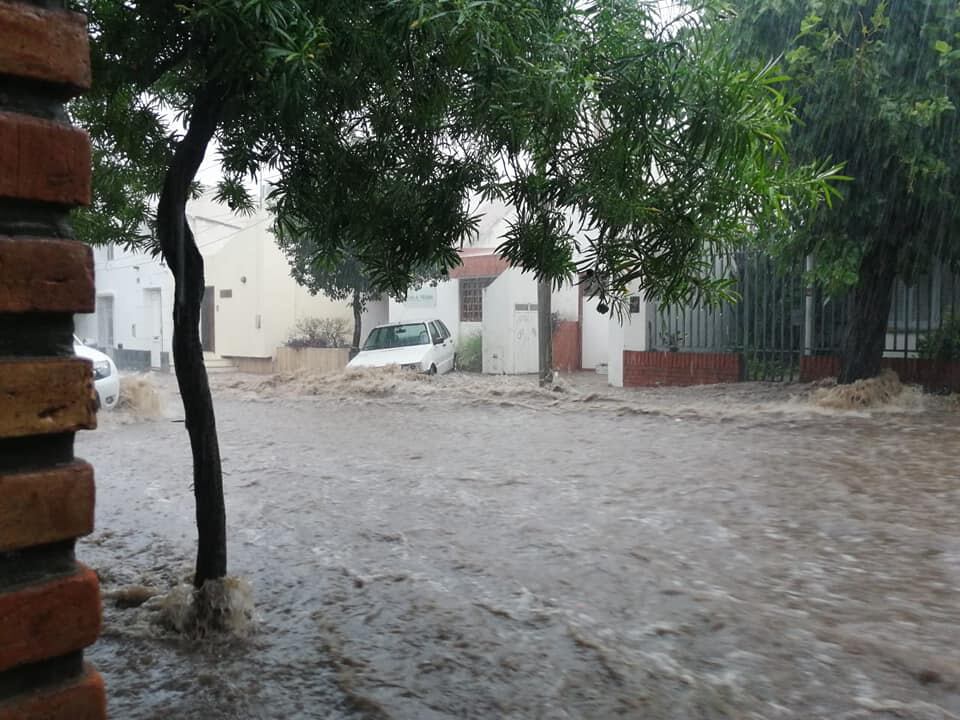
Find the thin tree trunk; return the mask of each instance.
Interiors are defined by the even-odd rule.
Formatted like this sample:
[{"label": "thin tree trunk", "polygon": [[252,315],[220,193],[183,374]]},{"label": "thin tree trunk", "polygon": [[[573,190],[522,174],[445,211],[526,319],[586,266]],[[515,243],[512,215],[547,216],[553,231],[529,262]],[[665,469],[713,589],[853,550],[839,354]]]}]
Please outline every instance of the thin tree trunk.
[{"label": "thin tree trunk", "polygon": [[178,144],[159,198],[157,232],[162,253],[175,279],[173,350],[175,366],[193,458],[193,477],[198,535],[198,547],[194,585],[199,589],[206,581],[224,577],[227,571],[226,530],[221,464],[212,398],[204,362],[199,326],[205,282],[203,260],[186,220],[185,209],[190,187],[219,121],[223,95],[212,87],[206,87],[198,93],[186,134]]},{"label": "thin tree trunk", "polygon": [[539,380],[541,386],[549,385],[553,379],[552,332],[551,285],[549,281],[540,281],[538,285],[538,306]]},{"label": "thin tree trunk", "polygon": [[362,311],[363,307],[361,301],[359,290],[355,290],[353,296],[352,305],[354,320],[353,340],[351,347],[351,357],[359,352],[360,343],[362,332]]},{"label": "thin tree trunk", "polygon": [[838,382],[846,384],[861,379],[873,377],[879,374],[885,342],[886,331],[892,300],[892,291],[897,272],[897,245],[890,242],[877,242],[862,260],[859,273],[859,282],[849,298],[847,324],[841,346],[841,372]]}]

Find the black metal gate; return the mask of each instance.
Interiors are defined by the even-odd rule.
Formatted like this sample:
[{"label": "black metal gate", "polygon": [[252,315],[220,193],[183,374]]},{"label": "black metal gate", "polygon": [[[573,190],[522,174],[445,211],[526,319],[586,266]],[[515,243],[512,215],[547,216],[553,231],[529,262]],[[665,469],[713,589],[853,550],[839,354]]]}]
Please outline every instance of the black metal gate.
[{"label": "black metal gate", "polygon": [[[734,279],[741,300],[716,307],[698,306],[656,306],[654,325],[648,335],[648,349],[694,352],[735,352],[744,354],[745,380],[790,381],[799,379],[800,359],[803,355],[834,355],[838,353],[847,318],[847,300],[845,296],[832,296],[817,285],[807,286],[803,266],[785,267],[763,252],[743,250],[714,260],[714,276]],[[917,357],[922,337],[942,326],[952,312],[960,311],[960,278],[938,266],[909,286],[898,280],[895,288],[885,346],[886,356]]]}]

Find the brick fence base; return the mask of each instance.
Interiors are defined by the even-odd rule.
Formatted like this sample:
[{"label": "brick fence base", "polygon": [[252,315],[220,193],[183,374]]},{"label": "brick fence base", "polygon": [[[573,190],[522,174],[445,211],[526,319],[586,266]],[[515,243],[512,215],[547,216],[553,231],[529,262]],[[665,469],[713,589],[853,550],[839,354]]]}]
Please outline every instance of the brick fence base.
[{"label": "brick fence base", "polygon": [[[894,370],[903,382],[910,384],[918,384],[935,391],[947,390],[960,393],[960,362],[943,362],[913,358],[882,358],[881,367]],[[809,382],[836,376],[840,373],[840,359],[834,356],[801,357],[800,368],[800,381]]]},{"label": "brick fence base", "polygon": [[73,238],[67,215],[71,207],[91,203],[91,145],[85,132],[72,126],[62,103],[90,86],[91,76],[86,18],[65,9],[66,0],[0,1],[0,222],[0,720],[104,720],[107,714],[104,684],[97,672],[83,662],[83,651],[97,639],[101,624],[101,600],[97,574],[76,561],[75,540],[93,530],[95,494],[93,467],[73,457],[74,433],[96,427],[93,364],[73,353],[73,315],[96,309],[92,249]]},{"label": "brick fence base", "polygon": [[702,353],[635,351],[624,351],[623,369],[624,387],[658,386],[656,385],[679,386],[737,382],[742,379],[743,369],[743,357],[738,353]]}]

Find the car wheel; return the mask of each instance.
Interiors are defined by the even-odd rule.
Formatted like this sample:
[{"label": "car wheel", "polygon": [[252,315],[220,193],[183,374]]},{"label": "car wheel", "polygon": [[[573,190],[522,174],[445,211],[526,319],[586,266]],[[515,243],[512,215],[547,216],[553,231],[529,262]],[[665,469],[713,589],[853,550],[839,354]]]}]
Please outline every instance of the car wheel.
[{"label": "car wheel", "polygon": [[435,364],[432,364],[428,372],[429,375],[436,375],[438,371],[437,372],[437,368]]}]

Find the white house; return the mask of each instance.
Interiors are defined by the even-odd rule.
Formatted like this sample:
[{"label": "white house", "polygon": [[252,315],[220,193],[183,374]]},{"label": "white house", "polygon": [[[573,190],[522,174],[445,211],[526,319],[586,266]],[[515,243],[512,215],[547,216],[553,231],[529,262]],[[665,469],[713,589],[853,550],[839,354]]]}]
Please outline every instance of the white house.
[{"label": "white house", "polygon": [[[508,228],[511,210],[502,204],[488,204],[482,208],[483,216],[475,241],[460,252],[461,265],[450,271],[448,279],[411,290],[405,302],[390,300],[389,321],[395,322],[438,317],[449,327],[457,341],[479,333],[483,339],[483,371],[494,374],[521,374],[537,372],[537,284],[533,275],[512,267],[495,252]],[[569,283],[552,293],[551,306],[556,323],[554,330],[554,366],[567,370],[587,370],[605,372],[615,345],[623,341],[624,334],[617,321],[597,312],[599,301],[588,296],[582,285]]]},{"label": "white house", "polygon": [[[200,331],[205,349],[252,371],[268,369],[276,348],[285,342],[298,321],[307,317],[342,318],[352,328],[353,312],[347,303],[334,301],[322,295],[313,296],[291,278],[287,258],[277,246],[270,231],[271,217],[263,208],[251,216],[236,215],[207,195],[187,205],[188,220],[204,259],[206,286]],[[122,368],[169,368],[172,348],[172,315],[174,280],[162,259],[110,246],[94,248],[97,297],[95,314],[76,316],[76,335],[111,354]],[[368,304],[363,323],[365,330],[387,319],[386,302]]]}]

